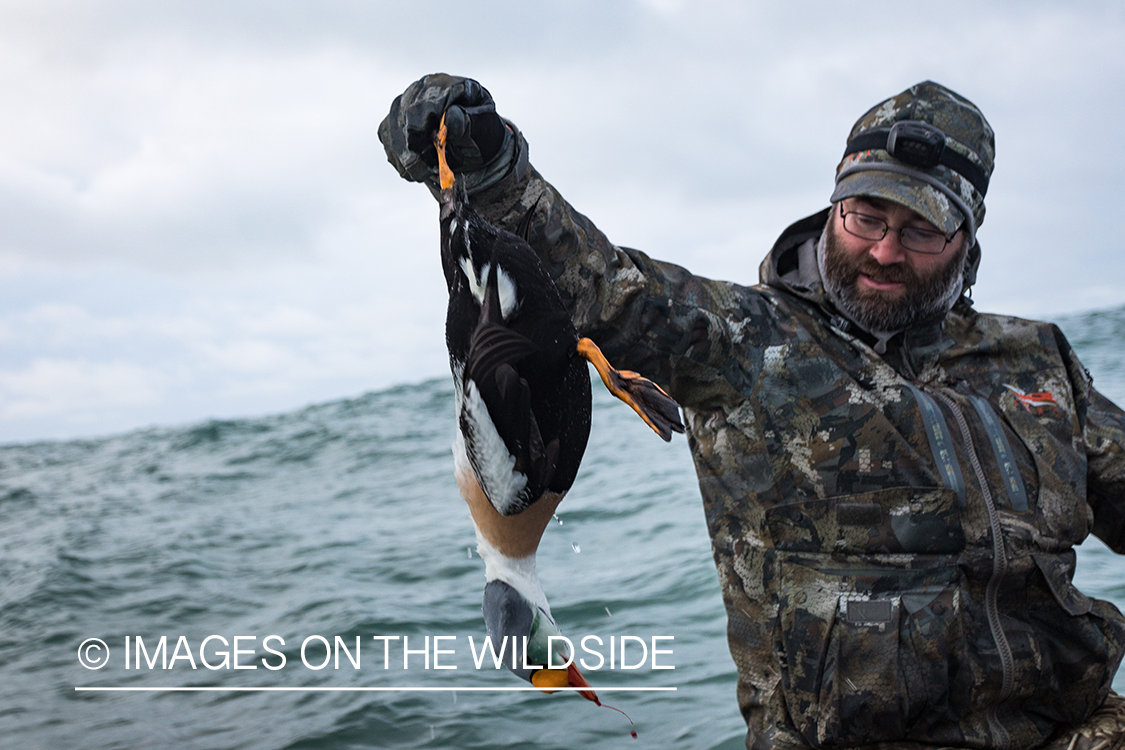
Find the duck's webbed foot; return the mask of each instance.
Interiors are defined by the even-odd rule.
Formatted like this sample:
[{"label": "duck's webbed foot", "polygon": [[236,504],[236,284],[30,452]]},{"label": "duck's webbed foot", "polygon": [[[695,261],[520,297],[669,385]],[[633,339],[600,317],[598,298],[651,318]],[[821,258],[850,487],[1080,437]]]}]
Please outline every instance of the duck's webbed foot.
[{"label": "duck's webbed foot", "polygon": [[632,371],[618,370],[611,366],[595,343],[588,338],[580,338],[576,351],[594,366],[609,391],[632,408],[663,440],[670,441],[673,432],[684,433],[684,427],[679,417],[678,403],[652,381]]}]

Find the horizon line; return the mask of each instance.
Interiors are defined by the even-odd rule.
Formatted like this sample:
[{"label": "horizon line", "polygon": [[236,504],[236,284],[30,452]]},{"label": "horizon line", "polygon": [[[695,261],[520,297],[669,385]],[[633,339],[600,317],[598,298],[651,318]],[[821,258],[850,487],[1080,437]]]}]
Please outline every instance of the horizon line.
[{"label": "horizon line", "polygon": [[330,686],[312,687],[261,686],[241,687],[185,686],[137,687],[87,686],[75,686],[74,691],[93,692],[219,692],[223,691],[238,692],[411,692],[432,691],[483,692],[552,692],[567,691],[572,692],[591,691],[614,692],[644,692],[677,691],[678,687],[563,687],[543,689],[532,686],[528,687],[495,687],[473,686],[449,687],[410,686],[404,687],[334,687]]}]

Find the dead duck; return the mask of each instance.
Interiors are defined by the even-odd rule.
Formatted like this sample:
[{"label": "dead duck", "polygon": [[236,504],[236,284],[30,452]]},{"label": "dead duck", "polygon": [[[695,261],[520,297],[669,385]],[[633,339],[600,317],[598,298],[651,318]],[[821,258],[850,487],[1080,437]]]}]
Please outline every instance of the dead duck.
[{"label": "dead duck", "polygon": [[[536,572],[535,555],[544,530],[577,474],[590,431],[591,395],[587,361],[594,365],[608,389],[632,407],[666,442],[674,432],[683,432],[676,402],[652,382],[632,372],[614,370],[591,339],[580,338],[554,284],[530,246],[518,236],[490,225],[470,206],[462,184],[457,185],[445,157],[445,118],[435,138],[441,183],[440,202],[441,256],[449,293],[445,336],[454,380],[458,430],[454,445],[455,471],[460,492],[469,506],[486,570],[483,611],[488,634],[496,650],[507,642],[509,670],[541,689],[590,687],[574,664],[563,670],[547,667],[564,663],[569,655],[558,640],[548,655],[549,636],[560,635]],[[600,703],[593,690],[579,690],[585,698]]]}]

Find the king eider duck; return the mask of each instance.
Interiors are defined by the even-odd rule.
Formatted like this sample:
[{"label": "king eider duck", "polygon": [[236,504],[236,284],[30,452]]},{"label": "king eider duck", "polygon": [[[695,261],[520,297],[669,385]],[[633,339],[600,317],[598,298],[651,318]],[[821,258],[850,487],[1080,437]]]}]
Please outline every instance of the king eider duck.
[{"label": "king eider duck", "polygon": [[[549,637],[561,635],[536,573],[535,556],[543,532],[575,478],[589,437],[592,394],[586,362],[593,364],[609,390],[632,407],[666,442],[673,432],[684,432],[676,402],[655,384],[637,374],[612,368],[592,340],[580,338],[555,286],[533,250],[521,237],[488,224],[469,204],[462,183],[456,187],[445,157],[446,130],[444,116],[435,139],[441,184],[440,199],[441,257],[449,292],[446,339],[454,381],[458,428],[454,446],[455,470],[459,489],[471,512],[486,573],[483,612],[488,635],[497,653],[505,647],[505,663],[512,672],[541,689],[590,687],[576,666],[547,668],[570,660],[563,641],[549,642]],[[577,691],[600,705],[594,690]]]}]

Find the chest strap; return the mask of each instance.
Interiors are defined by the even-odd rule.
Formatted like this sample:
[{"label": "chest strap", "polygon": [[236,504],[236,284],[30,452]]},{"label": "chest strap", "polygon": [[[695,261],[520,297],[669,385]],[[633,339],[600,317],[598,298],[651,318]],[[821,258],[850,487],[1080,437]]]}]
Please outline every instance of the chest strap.
[{"label": "chest strap", "polygon": [[1000,469],[1011,507],[1016,511],[1020,512],[1028,510],[1026,490],[1014,459],[1014,454],[1000,422],[988,401],[979,396],[969,396],[988,434],[997,464]]},{"label": "chest strap", "polygon": [[948,428],[938,405],[934,399],[912,384],[908,384],[918,404],[933,457],[942,478],[943,486],[957,492],[959,508],[966,508],[966,493],[964,480]]}]

